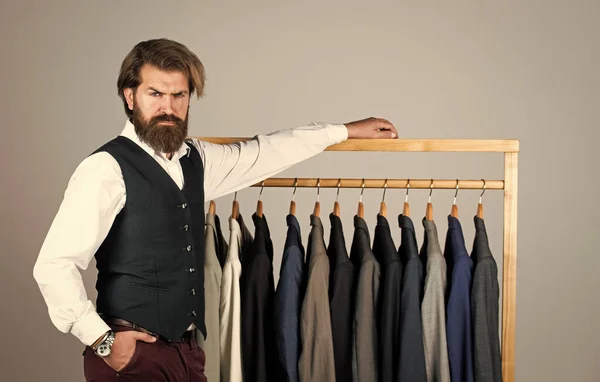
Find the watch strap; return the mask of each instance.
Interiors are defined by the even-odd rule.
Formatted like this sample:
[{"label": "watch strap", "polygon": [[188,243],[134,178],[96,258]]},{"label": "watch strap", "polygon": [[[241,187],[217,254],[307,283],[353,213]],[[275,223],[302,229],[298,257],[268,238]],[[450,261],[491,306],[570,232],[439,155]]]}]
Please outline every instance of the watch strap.
[{"label": "watch strap", "polygon": [[93,343],[90,347],[95,351],[101,343],[103,343],[108,337],[111,331],[110,330],[105,333]]}]

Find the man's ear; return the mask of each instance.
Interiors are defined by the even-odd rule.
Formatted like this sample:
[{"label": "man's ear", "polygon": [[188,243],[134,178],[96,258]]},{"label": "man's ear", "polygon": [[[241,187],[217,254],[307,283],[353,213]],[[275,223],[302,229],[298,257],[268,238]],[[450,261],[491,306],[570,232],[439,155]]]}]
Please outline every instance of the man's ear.
[{"label": "man's ear", "polygon": [[126,88],[125,90],[124,88],[124,93],[125,99],[128,105],[129,110],[133,110],[134,104],[134,92],[132,88]]}]

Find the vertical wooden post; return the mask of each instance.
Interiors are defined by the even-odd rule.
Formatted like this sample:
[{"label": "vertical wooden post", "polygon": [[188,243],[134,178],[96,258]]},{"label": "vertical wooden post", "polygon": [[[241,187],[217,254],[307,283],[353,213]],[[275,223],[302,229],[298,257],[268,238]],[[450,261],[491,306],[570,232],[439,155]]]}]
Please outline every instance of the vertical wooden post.
[{"label": "vertical wooden post", "polygon": [[505,152],[504,177],[505,181],[504,198],[504,223],[503,256],[503,281],[502,286],[503,290],[502,309],[502,373],[504,382],[514,382],[515,378],[515,370],[516,305],[516,281],[517,259],[517,213],[518,191],[518,152]]}]

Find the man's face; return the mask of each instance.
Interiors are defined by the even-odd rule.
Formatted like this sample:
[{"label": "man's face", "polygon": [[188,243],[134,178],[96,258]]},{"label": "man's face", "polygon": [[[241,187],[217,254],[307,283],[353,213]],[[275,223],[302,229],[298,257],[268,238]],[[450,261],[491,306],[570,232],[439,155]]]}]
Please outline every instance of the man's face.
[{"label": "man's face", "polygon": [[177,151],[183,143],[188,133],[189,88],[186,76],[180,72],[166,72],[149,65],[145,65],[140,72],[142,82],[137,89],[125,89],[125,96],[129,107],[133,112],[133,122],[136,132],[140,139],[150,145],[154,150],[168,154]]}]

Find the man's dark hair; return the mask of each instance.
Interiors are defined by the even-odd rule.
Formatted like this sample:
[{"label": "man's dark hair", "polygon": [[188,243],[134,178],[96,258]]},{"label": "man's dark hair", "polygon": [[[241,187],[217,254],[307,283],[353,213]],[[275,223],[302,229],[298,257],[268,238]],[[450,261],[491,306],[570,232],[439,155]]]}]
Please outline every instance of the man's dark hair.
[{"label": "man's dark hair", "polygon": [[124,94],[124,89],[131,88],[135,91],[141,83],[140,72],[142,67],[148,64],[165,71],[178,71],[183,73],[188,80],[190,96],[194,91],[199,99],[204,93],[205,74],[204,66],[195,54],[189,50],[186,46],[178,42],[164,38],[144,41],[137,44],[133,48],[125,58],[122,63],[117,83],[118,93],[123,101],[125,111],[128,117],[132,118],[133,112],[129,109]]}]

